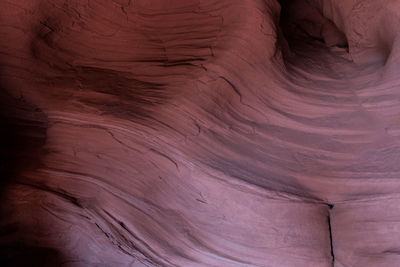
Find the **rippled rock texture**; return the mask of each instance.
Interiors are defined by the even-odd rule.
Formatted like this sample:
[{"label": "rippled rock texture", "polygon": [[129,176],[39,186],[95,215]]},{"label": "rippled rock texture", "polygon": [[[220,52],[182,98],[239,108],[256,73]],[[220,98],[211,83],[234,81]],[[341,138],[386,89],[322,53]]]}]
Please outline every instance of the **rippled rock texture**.
[{"label": "rippled rock texture", "polygon": [[209,0],[1,0],[0,5],[1,169],[0,254],[2,266],[297,266],[400,266],[400,115],[399,42],[400,2],[395,0]]}]

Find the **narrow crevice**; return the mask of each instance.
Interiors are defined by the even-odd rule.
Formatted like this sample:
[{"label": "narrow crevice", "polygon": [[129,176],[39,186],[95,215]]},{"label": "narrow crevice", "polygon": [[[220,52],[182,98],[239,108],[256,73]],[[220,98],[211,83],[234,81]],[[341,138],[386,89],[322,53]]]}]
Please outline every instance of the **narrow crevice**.
[{"label": "narrow crevice", "polygon": [[334,266],[335,261],[335,257],[333,245],[332,229],[331,218],[331,211],[334,207],[334,205],[330,204],[328,204],[329,208],[328,213],[328,226],[329,230],[330,246],[330,251],[332,259],[332,266]]}]

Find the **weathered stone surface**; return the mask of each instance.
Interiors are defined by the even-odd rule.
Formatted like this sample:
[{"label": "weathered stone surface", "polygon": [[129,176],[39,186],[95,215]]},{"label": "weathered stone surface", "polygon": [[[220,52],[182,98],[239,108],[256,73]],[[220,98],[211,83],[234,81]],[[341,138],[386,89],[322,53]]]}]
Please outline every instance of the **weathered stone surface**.
[{"label": "weathered stone surface", "polygon": [[245,0],[112,0],[7,0],[0,2],[1,151],[2,167],[0,234],[0,256],[4,266],[340,266],[400,266],[400,166],[399,49],[398,39],[400,8],[397,0],[311,0],[305,1]]}]

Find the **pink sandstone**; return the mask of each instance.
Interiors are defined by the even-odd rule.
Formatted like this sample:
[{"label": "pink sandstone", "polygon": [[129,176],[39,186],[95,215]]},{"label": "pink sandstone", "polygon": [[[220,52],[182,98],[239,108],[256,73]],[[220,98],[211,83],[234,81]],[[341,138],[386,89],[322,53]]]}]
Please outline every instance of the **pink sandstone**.
[{"label": "pink sandstone", "polygon": [[400,1],[389,0],[151,0],[1,0],[0,4],[1,172],[0,262],[4,266],[253,266],[291,267],[400,266]]}]

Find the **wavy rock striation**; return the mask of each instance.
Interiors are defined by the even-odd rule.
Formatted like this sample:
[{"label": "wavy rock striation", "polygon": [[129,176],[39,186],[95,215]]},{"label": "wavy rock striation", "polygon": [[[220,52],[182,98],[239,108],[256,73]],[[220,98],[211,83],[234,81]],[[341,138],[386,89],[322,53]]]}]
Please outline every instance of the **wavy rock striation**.
[{"label": "wavy rock striation", "polygon": [[400,8],[397,0],[311,0],[305,1],[245,0],[112,0],[7,0],[0,2],[0,58],[2,171],[5,175],[1,184],[0,254],[5,266],[301,266],[398,266],[400,262],[400,164],[399,51],[398,36]]}]

